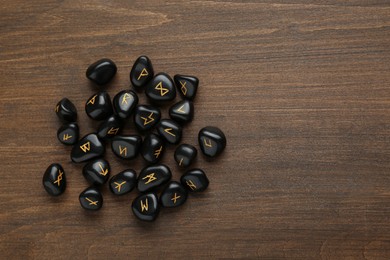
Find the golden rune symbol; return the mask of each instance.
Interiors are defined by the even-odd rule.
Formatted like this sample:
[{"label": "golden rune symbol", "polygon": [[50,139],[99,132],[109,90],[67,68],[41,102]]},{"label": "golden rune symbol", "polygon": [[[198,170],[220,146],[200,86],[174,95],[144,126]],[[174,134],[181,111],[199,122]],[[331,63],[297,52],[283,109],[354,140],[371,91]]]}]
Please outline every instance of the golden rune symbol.
[{"label": "golden rune symbol", "polygon": [[197,188],[196,185],[191,181],[193,180],[187,180],[186,183],[192,190],[195,190]]},{"label": "golden rune symbol", "polygon": [[56,111],[58,114],[59,108],[60,105],[57,105],[55,109],[55,113]]},{"label": "golden rune symbol", "polygon": [[127,100],[128,101],[130,99],[132,99],[132,96],[130,94],[126,93],[125,93],[122,98],[122,104],[128,104]]},{"label": "golden rune symbol", "polygon": [[85,152],[90,151],[90,142],[89,141],[87,142],[80,146],[80,147],[84,153],[87,153]]},{"label": "golden rune symbol", "polygon": [[183,105],[178,109],[175,111],[182,113],[187,113],[183,110],[182,110],[185,105]]},{"label": "golden rune symbol", "polygon": [[155,88],[156,90],[160,90],[160,95],[162,96],[166,95],[169,91],[169,89],[165,88],[163,88],[162,82],[161,82],[157,84]]},{"label": "golden rune symbol", "polygon": [[147,179],[148,179],[145,183],[145,184],[149,184],[151,182],[155,181],[157,179],[154,175],[156,174],[154,173],[150,173],[152,174],[149,174],[146,176],[142,178],[142,180]]},{"label": "golden rune symbol", "polygon": [[181,90],[184,95],[186,95],[187,91],[186,84],[188,82],[184,81],[184,83],[181,81],[179,81],[181,85]]},{"label": "golden rune symbol", "polygon": [[59,187],[60,185],[60,183],[62,179],[63,172],[61,172],[61,170],[58,171],[59,175],[58,173],[57,178],[55,182],[53,183],[56,184],[56,182]]},{"label": "golden rune symbol", "polygon": [[114,182],[116,184],[115,188],[119,191],[117,192],[120,192],[121,186],[127,182],[125,181],[120,182],[122,183]]},{"label": "golden rune symbol", "polygon": [[101,175],[106,176],[108,173],[108,169],[104,169],[101,163],[99,163],[99,166],[101,170],[102,171],[98,173]]},{"label": "golden rune symbol", "polygon": [[212,144],[210,138],[207,142],[206,138],[203,138],[205,146],[210,147],[212,147]]},{"label": "golden rune symbol", "polygon": [[72,136],[68,134],[64,134],[63,136],[63,140],[66,141],[71,138],[72,138]]},{"label": "golden rune symbol", "polygon": [[88,101],[87,105],[91,104],[94,105],[96,97],[97,97],[97,94],[95,95]]},{"label": "golden rune symbol", "polygon": [[98,201],[99,200],[95,201],[92,200],[87,197],[85,198],[89,203],[90,201],[89,205],[93,205],[97,206]]},{"label": "golden rune symbol", "polygon": [[175,136],[176,135],[171,132],[169,131],[172,131],[172,128],[167,128],[163,130],[165,131],[163,132],[165,132],[175,137]]},{"label": "golden rune symbol", "polygon": [[154,154],[157,160],[158,156],[159,157],[162,150],[163,146],[160,146],[160,148],[156,150],[155,150]]},{"label": "golden rune symbol", "polygon": [[[140,118],[144,120],[143,126],[144,125],[146,125],[154,121],[155,119],[153,118],[153,114],[154,114],[152,111],[151,113],[147,118],[143,117]],[[148,120],[149,119],[151,120]]]},{"label": "golden rune symbol", "polygon": [[174,195],[171,199],[174,203],[175,204],[177,199],[181,197],[182,196],[177,196],[177,195],[175,192]]},{"label": "golden rune symbol", "polygon": [[137,79],[139,81],[141,77],[149,75],[147,70],[145,69],[147,68],[143,68],[143,69]]},{"label": "golden rune symbol", "polygon": [[145,201],[145,205],[141,199],[140,203],[141,207],[141,212],[145,211],[144,210],[148,211],[148,200],[146,197]]},{"label": "golden rune symbol", "polygon": [[120,128],[115,128],[111,127],[108,131],[107,134],[114,135],[116,135],[118,133],[119,129]]},{"label": "golden rune symbol", "polygon": [[126,147],[122,147],[120,144],[119,146],[120,154],[121,156],[123,152],[125,157],[126,155],[127,157],[127,147],[125,146]]},{"label": "golden rune symbol", "polygon": [[181,166],[184,159],[185,158],[181,158],[180,163],[179,161],[179,166]]}]

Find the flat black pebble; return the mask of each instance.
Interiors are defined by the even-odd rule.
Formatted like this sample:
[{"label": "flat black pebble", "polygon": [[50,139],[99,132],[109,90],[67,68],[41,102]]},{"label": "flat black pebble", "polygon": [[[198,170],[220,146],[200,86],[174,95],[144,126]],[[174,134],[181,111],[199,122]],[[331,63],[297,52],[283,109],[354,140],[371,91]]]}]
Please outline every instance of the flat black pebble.
[{"label": "flat black pebble", "polygon": [[104,85],[108,83],[115,75],[117,71],[117,68],[115,64],[112,60],[105,58],[97,61],[89,66],[86,72],[86,77],[98,85]]},{"label": "flat black pebble", "polygon": [[58,129],[57,133],[57,137],[60,142],[66,145],[73,145],[78,141],[79,137],[79,128],[77,124],[78,123],[68,123],[63,125]]},{"label": "flat black pebble", "polygon": [[121,132],[123,126],[123,122],[122,119],[115,115],[113,115],[109,117],[99,125],[97,132],[97,135],[100,139],[104,140],[109,139],[115,136]]},{"label": "flat black pebble", "polygon": [[208,126],[201,129],[198,135],[198,140],[201,150],[203,154],[209,157],[215,157],[219,155],[225,149],[226,145],[226,138],[224,134],[219,128],[210,126]]},{"label": "flat black pebble", "polygon": [[188,171],[183,175],[182,176],[180,180],[183,186],[185,186],[189,191],[194,192],[199,192],[203,191],[208,187],[209,183],[209,181],[206,175],[203,170],[199,169],[193,169],[189,171]]},{"label": "flat black pebble", "polygon": [[135,108],[138,103],[138,97],[136,93],[134,91],[130,90],[123,90],[115,95],[113,102],[114,108],[116,113],[120,118],[125,119],[129,117]]},{"label": "flat black pebble", "polygon": [[87,210],[98,210],[102,207],[103,203],[103,199],[102,195],[99,190],[95,187],[90,187],[86,189],[79,195],[79,200],[82,207]]},{"label": "flat black pebble", "polygon": [[104,159],[96,159],[86,164],[83,168],[83,176],[93,185],[101,185],[105,183],[108,179],[110,174],[110,166],[108,162]]},{"label": "flat black pebble", "polygon": [[194,112],[194,107],[192,101],[187,100],[183,100],[173,105],[169,110],[169,114],[171,118],[171,119],[175,120],[175,121],[183,124],[191,122],[193,120]]},{"label": "flat black pebble", "polygon": [[161,118],[161,112],[159,108],[147,105],[138,105],[135,110],[134,117],[134,121],[135,125],[140,132],[144,132],[150,130],[158,123]]},{"label": "flat black pebble", "polygon": [[111,146],[113,153],[117,156],[122,159],[131,159],[135,158],[138,154],[142,144],[142,139],[140,136],[136,135],[130,135],[126,136],[116,136],[112,138]]},{"label": "flat black pebble", "polygon": [[199,79],[193,76],[179,75],[175,75],[174,77],[174,81],[177,88],[180,94],[184,99],[193,100],[195,100],[194,99],[196,95],[199,83]]},{"label": "flat black pebble", "polygon": [[58,102],[56,106],[55,111],[60,120],[64,122],[75,122],[77,119],[77,110],[73,103],[67,98],[63,98]]},{"label": "flat black pebble", "polygon": [[142,142],[141,153],[142,157],[148,162],[152,164],[154,164],[158,162],[162,157],[162,155],[165,150],[164,144],[162,139],[157,135],[152,133],[151,133],[145,137],[143,143]]},{"label": "flat black pebble", "polygon": [[187,199],[188,195],[188,191],[183,187],[183,185],[178,182],[172,180],[162,192],[160,196],[160,201],[162,206],[165,207],[177,207],[184,204]]},{"label": "flat black pebble", "polygon": [[105,148],[104,146],[101,142],[96,134],[89,134],[85,136],[74,145],[71,152],[71,160],[76,163],[80,163],[83,162],[102,156],[105,152]]},{"label": "flat black pebble", "polygon": [[131,169],[127,169],[117,174],[110,179],[109,183],[109,187],[111,192],[116,195],[123,195],[128,193],[132,191],[136,185],[137,180],[135,171]]},{"label": "flat black pebble", "polygon": [[158,132],[168,143],[175,144],[179,143],[181,139],[182,135],[182,128],[179,124],[172,120],[168,119],[162,119],[157,126],[157,130]]},{"label": "flat black pebble", "polygon": [[184,168],[190,166],[193,162],[195,159],[197,155],[197,150],[194,146],[187,144],[181,144],[181,145],[177,147],[174,154],[174,158],[177,163],[179,166]]},{"label": "flat black pebble", "polygon": [[150,60],[147,56],[140,56],[135,62],[130,72],[130,80],[132,84],[136,90],[141,90],[146,84],[149,81],[153,78],[154,74],[154,72],[152,64]]},{"label": "flat black pebble", "polygon": [[44,187],[48,194],[52,195],[53,196],[57,196],[61,194],[65,191],[66,187],[66,179],[65,172],[61,165],[57,163],[52,163],[46,170],[43,176],[43,178],[42,182]]},{"label": "flat black pebble", "polygon": [[101,91],[91,96],[88,100],[85,105],[85,110],[87,114],[91,119],[98,120],[103,120],[107,118],[113,114],[113,110],[109,94],[105,91]]},{"label": "flat black pebble", "polygon": [[141,172],[138,177],[138,182],[137,189],[141,192],[145,192],[149,191],[166,183],[171,179],[172,175],[170,170],[166,165],[162,164],[158,164],[150,166],[144,168]]},{"label": "flat black pebble", "polygon": [[153,221],[157,218],[159,211],[160,208],[157,195],[154,193],[148,193],[146,194],[142,194],[137,197],[133,200],[132,206],[132,210],[135,216],[139,219],[143,221]]},{"label": "flat black pebble", "polygon": [[146,86],[145,93],[148,98],[153,102],[157,104],[160,104],[168,102],[173,100],[176,96],[176,90],[173,81],[169,75],[165,73],[159,73],[151,80],[150,80]]}]

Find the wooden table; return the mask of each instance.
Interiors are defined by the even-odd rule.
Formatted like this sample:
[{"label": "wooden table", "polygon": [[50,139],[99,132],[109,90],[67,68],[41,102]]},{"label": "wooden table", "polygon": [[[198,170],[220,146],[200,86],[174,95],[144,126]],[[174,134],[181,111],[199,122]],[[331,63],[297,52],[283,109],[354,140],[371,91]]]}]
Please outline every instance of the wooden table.
[{"label": "wooden table", "polygon": [[[122,259],[224,258],[369,259],[390,259],[390,3],[386,0],[331,0],[189,1],[88,1],[74,0],[64,1],[44,0],[34,1],[1,1],[0,16],[0,57],[1,67],[0,116],[1,120],[0,151],[0,258],[73,259],[97,258]],[[90,121],[84,112],[84,105],[89,96],[101,89],[88,82],[84,72],[90,63],[104,57],[111,58],[118,65],[118,74],[106,89],[112,97],[119,91],[130,87],[129,72],[135,59],[143,53],[150,57],[156,71],[195,75],[200,78],[200,88],[195,102],[196,114],[193,122],[185,127],[183,142],[197,145],[197,133],[205,125],[219,126],[227,134],[228,144],[224,153],[214,161],[208,161],[200,155],[194,166],[204,169],[210,180],[209,189],[201,194],[191,195],[186,204],[174,210],[163,209],[155,223],[141,223],[132,214],[130,206],[137,193],[133,192],[123,197],[114,197],[105,185],[103,189],[104,205],[100,212],[90,213],[79,207],[78,194],[89,185],[81,174],[83,165],[72,164],[69,156],[70,148],[59,144],[55,133],[61,125],[54,112],[55,103],[66,96],[77,106],[82,136],[95,130],[99,123]],[[69,187],[61,197],[52,198],[42,188],[42,176],[48,165],[54,162],[62,163],[67,175]],[[113,175],[126,168],[133,168],[138,172],[146,165],[141,158],[129,162],[119,161],[108,148],[106,157],[111,164]],[[162,161],[172,168],[174,179],[178,180],[183,171],[176,167],[173,158],[174,146],[170,146]],[[124,134],[136,133],[130,119]],[[140,103],[146,103],[146,97],[140,93]]]}]

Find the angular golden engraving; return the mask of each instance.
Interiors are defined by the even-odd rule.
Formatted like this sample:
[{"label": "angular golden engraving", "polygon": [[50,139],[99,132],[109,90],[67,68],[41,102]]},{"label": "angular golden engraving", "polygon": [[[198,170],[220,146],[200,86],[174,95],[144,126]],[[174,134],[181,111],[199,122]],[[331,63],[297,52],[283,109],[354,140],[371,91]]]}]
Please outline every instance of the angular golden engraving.
[{"label": "angular golden engraving", "polygon": [[207,142],[206,138],[203,138],[205,146],[210,147],[212,147],[212,144],[210,139],[209,138]]},{"label": "angular golden engraving", "polygon": [[174,134],[169,131],[172,131],[172,128],[168,128],[164,129],[164,131],[165,132],[175,137],[175,134]]},{"label": "angular golden engraving", "polygon": [[184,159],[185,158],[181,158],[180,163],[179,161],[179,166],[181,166]]},{"label": "angular golden engraving", "polygon": [[59,175],[58,173],[57,178],[55,182],[53,183],[56,184],[59,186],[60,186],[60,183],[62,179],[63,172],[60,170],[58,171]]},{"label": "angular golden engraving", "polygon": [[127,100],[128,102],[128,100],[133,98],[130,94],[126,93],[125,93],[122,98],[122,102],[120,103],[124,104],[124,103],[128,104]]},{"label": "angular golden engraving", "polygon": [[178,112],[183,113],[187,113],[183,110],[182,110],[184,106],[183,104],[179,109],[175,110]]},{"label": "angular golden engraving", "polygon": [[137,79],[139,81],[141,77],[143,77],[149,75],[147,70],[145,69],[147,68],[143,68],[143,69]]},{"label": "angular golden engraving", "polygon": [[101,163],[99,163],[99,166],[101,170],[102,171],[98,173],[101,175],[106,176],[108,173],[108,169],[104,169]]},{"label": "angular golden engraving", "polygon": [[149,174],[146,176],[142,178],[142,180],[147,179],[149,179],[144,183],[147,184],[148,184],[158,179],[155,177],[155,173],[150,173],[152,174]]},{"label": "angular golden engraving", "polygon": [[63,140],[66,141],[71,138],[72,138],[72,136],[68,134],[64,134],[63,136]]},{"label": "angular golden engraving", "polygon": [[98,201],[99,200],[95,201],[92,200],[87,197],[85,198],[89,203],[90,201],[89,205],[93,205],[97,206]]},{"label": "angular golden engraving", "polygon": [[122,181],[121,183],[115,182],[113,182],[117,185],[115,187],[118,191],[119,193],[123,184],[124,185],[126,182],[127,181]]},{"label": "angular golden engraving", "polygon": [[155,89],[158,90],[160,90],[160,96],[162,96],[166,95],[169,91],[167,88],[163,88],[162,82],[160,82],[156,85]]},{"label": "angular golden engraving", "polygon": [[175,192],[174,195],[171,199],[175,205],[176,204],[177,199],[181,197],[182,196],[177,196],[177,195]]},{"label": "angular golden engraving", "polygon": [[55,113],[56,111],[58,114],[59,108],[60,105],[57,105],[55,109]]},{"label": "angular golden engraving", "polygon": [[108,131],[107,134],[114,135],[116,135],[118,133],[119,129],[120,128],[115,128],[111,127]]},{"label": "angular golden engraving", "polygon": [[156,150],[155,150],[154,154],[157,160],[158,156],[159,157],[162,150],[163,146],[160,146],[160,148]]},{"label": "angular golden engraving", "polygon": [[191,189],[191,190],[195,190],[197,188],[196,185],[191,181],[193,180],[187,180],[186,183]]},{"label": "angular golden engraving", "polygon": [[181,85],[181,90],[184,95],[188,94],[187,93],[186,83],[188,82],[184,81],[184,83],[181,81],[179,81]]},{"label": "angular golden engraving", "polygon": [[94,105],[97,95],[98,94],[94,95],[88,102],[87,105],[91,104]]},{"label": "angular golden engraving", "polygon": [[148,211],[148,200],[146,197],[145,201],[145,205],[142,200],[140,200],[141,210],[141,212],[144,212],[144,210]]},{"label": "angular golden engraving", "polygon": [[124,156],[127,156],[127,147],[122,147],[120,144],[119,147],[118,147],[120,151],[120,155],[122,155],[124,152]]},{"label": "angular golden engraving", "polygon": [[[154,121],[155,119],[153,118],[153,114],[154,114],[152,111],[151,113],[147,118],[143,117],[139,117],[144,120],[143,126],[144,125],[146,125]],[[151,120],[148,120],[149,119]]]},{"label": "angular golden engraving", "polygon": [[80,146],[81,150],[85,153],[88,151],[90,151],[90,142],[89,141]]}]

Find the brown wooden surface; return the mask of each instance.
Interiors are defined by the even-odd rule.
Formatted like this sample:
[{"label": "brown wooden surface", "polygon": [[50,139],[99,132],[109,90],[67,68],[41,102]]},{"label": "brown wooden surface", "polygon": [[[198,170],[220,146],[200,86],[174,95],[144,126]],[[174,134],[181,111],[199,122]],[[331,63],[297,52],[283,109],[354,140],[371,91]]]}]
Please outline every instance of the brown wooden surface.
[{"label": "brown wooden surface", "polygon": [[[390,259],[390,4],[388,0],[329,0],[191,1],[66,1],[42,0],[38,1],[4,0],[0,2],[0,123],[0,256],[20,259],[87,258],[216,258],[377,259]],[[194,121],[185,128],[183,142],[197,144],[196,137],[200,128],[207,125],[219,126],[227,135],[228,145],[223,155],[211,163],[200,156],[195,165],[207,171],[211,184],[206,192],[191,197],[183,207],[173,210],[163,210],[155,223],[141,223],[132,215],[130,205],[137,192],[117,199],[104,187],[104,207],[97,213],[84,212],[79,205],[78,195],[88,185],[81,175],[82,165],[71,164],[69,156],[70,148],[62,145],[56,140],[56,131],[60,124],[54,113],[55,104],[63,97],[69,97],[78,108],[82,136],[97,127],[84,113],[84,102],[98,89],[89,83],[85,76],[87,66],[101,57],[112,58],[118,66],[118,74],[106,90],[112,95],[130,86],[128,74],[133,62],[141,53],[151,57],[156,71],[197,75],[201,82],[195,104],[196,112]],[[52,161],[64,165],[68,180],[68,188],[61,197],[51,198],[44,191],[40,180],[46,168]],[[114,174],[130,166],[139,172],[144,165],[142,158],[128,163],[120,162],[108,149],[107,155]],[[176,180],[182,172],[174,166],[172,145],[162,161],[172,167]],[[124,133],[135,133],[131,122]]]}]

